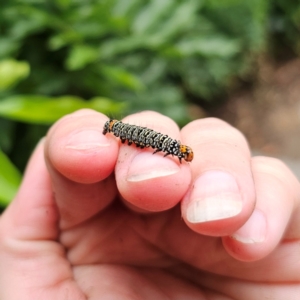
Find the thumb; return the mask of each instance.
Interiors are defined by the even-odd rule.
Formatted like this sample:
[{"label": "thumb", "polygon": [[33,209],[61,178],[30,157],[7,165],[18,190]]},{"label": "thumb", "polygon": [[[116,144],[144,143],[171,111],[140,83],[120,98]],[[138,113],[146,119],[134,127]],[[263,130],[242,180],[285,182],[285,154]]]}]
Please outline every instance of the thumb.
[{"label": "thumb", "polygon": [[85,298],[74,281],[71,267],[65,256],[63,247],[57,242],[59,233],[58,228],[58,214],[52,194],[50,179],[44,160],[44,141],[41,141],[36,148],[30,160],[21,186],[17,195],[11,204],[0,218],[0,299],[67,299],[85,299]]},{"label": "thumb", "polygon": [[37,146],[29,162],[20,188],[14,200],[1,217],[1,235],[8,236],[12,238],[23,240],[56,240],[58,236],[58,226],[57,228],[58,215],[54,200],[52,193],[50,178],[44,160],[44,140],[41,140]]}]

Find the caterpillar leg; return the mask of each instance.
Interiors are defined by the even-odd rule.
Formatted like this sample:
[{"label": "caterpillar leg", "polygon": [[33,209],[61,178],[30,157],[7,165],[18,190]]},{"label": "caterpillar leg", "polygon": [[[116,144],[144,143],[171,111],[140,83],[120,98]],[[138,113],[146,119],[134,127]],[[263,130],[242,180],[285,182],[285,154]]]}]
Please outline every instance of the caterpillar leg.
[{"label": "caterpillar leg", "polygon": [[161,151],[160,149],[156,149],[153,153],[154,154]]},{"label": "caterpillar leg", "polygon": [[[174,154],[172,153],[167,153],[163,156],[166,157],[168,155],[172,155],[174,158]],[[180,158],[179,156],[178,158],[180,162],[181,163],[182,163],[181,159],[182,160],[181,156]]]}]

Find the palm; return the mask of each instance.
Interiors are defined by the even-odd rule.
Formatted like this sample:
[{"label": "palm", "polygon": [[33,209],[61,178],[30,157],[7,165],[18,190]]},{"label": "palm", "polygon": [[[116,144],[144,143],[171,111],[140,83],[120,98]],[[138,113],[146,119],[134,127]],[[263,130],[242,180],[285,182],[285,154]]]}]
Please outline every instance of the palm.
[{"label": "palm", "polygon": [[[220,238],[205,237],[192,232],[181,219],[178,207],[167,212],[153,215],[139,215],[116,203],[102,212],[74,228],[61,233],[61,241],[62,245],[68,249],[65,256],[61,256],[61,246],[59,242],[55,245],[50,242],[41,242],[38,249],[35,241],[27,245],[27,249],[31,249],[38,254],[47,246],[51,252],[51,257],[33,257],[30,268],[25,272],[32,276],[33,281],[27,283],[31,291],[28,295],[28,299],[38,299],[42,290],[50,296],[41,299],[65,299],[66,295],[70,295],[71,299],[84,299],[81,293],[92,295],[97,299],[107,296],[117,299],[163,299],[168,295],[171,299],[200,299],[205,295],[214,299],[222,299],[224,294],[232,295],[232,299],[259,299],[263,292],[268,293],[273,289],[284,288],[288,269],[292,271],[289,264],[287,270],[275,271],[287,263],[282,260],[278,261],[276,252],[262,264],[237,262],[225,252]],[[288,251],[279,247],[277,253]],[[261,281],[270,283],[262,286]],[[290,248],[297,245],[289,244]],[[74,266],[71,270],[69,264]]]},{"label": "palm", "polygon": [[[257,289],[261,285],[260,281],[285,284],[286,274],[282,268],[286,262],[277,260],[279,254],[289,250],[281,247],[262,263],[246,263],[238,262],[228,255],[224,249],[220,238],[207,237],[198,235],[190,230],[181,219],[179,207],[166,212],[150,215],[142,215],[134,213],[119,203],[115,203],[110,207],[75,229],[62,233],[62,241],[68,241],[66,245],[69,249],[68,257],[75,268],[76,279],[81,283],[88,282],[101,292],[105,286],[108,294],[121,296],[132,295],[137,291],[142,299],[164,299],[166,293],[172,299],[187,299],[188,295],[197,299],[203,295],[214,295],[216,300],[223,294],[231,294],[234,299],[253,299],[257,299]],[[267,290],[274,289],[272,285],[266,285],[263,289]],[[140,294],[142,290],[146,292],[144,296]],[[280,268],[282,272],[273,272]]]}]

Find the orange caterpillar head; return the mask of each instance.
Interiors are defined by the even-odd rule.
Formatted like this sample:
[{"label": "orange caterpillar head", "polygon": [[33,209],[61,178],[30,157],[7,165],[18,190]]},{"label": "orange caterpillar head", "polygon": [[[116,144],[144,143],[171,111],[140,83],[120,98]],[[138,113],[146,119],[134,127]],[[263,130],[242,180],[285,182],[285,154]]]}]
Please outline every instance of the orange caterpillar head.
[{"label": "orange caterpillar head", "polygon": [[180,145],[180,151],[183,156],[184,160],[188,162],[191,162],[193,159],[194,155],[192,149],[188,146],[184,145]]}]

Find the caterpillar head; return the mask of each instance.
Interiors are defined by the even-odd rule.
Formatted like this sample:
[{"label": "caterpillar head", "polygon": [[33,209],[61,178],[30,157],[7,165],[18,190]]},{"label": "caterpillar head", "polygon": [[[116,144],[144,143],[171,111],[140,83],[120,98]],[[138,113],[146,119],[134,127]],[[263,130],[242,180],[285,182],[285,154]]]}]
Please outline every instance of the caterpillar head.
[{"label": "caterpillar head", "polygon": [[188,146],[184,145],[180,145],[180,151],[183,156],[184,160],[188,162],[191,162],[193,159],[194,155],[192,149]]}]

